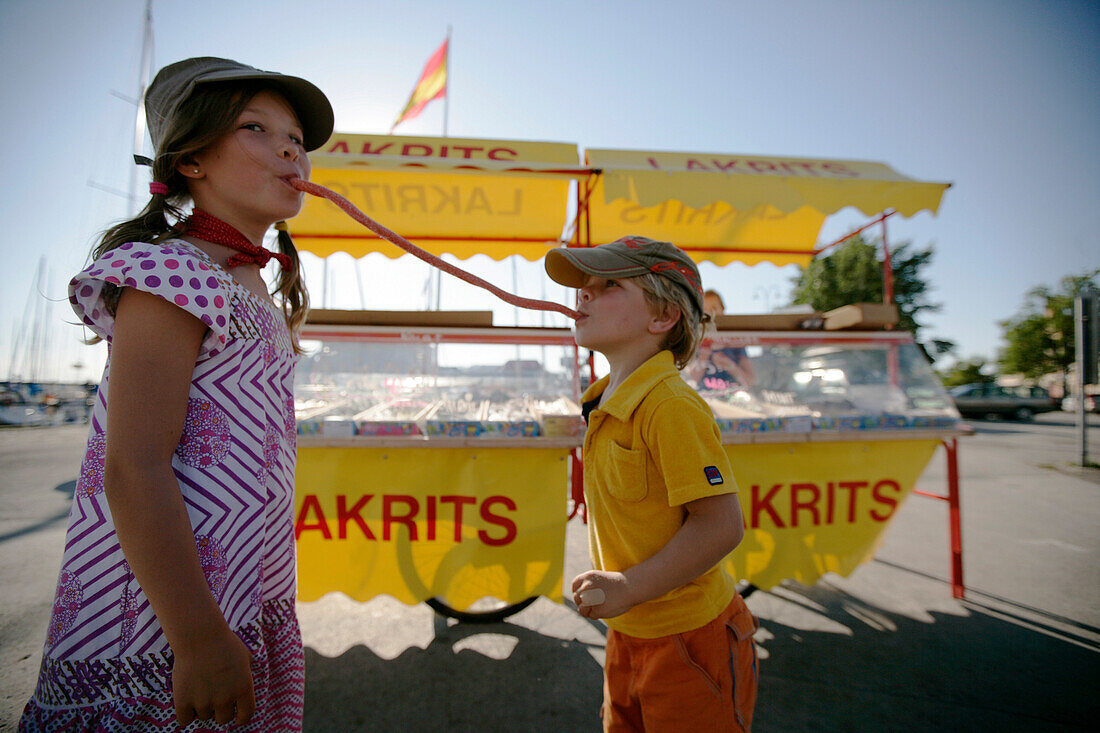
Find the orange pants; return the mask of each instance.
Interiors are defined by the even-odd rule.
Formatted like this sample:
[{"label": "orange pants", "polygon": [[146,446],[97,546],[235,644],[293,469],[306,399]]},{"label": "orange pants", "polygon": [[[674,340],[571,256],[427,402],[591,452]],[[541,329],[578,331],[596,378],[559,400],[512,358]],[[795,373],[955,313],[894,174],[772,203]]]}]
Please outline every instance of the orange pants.
[{"label": "orange pants", "polygon": [[737,594],[724,612],[705,626],[679,634],[650,639],[633,637],[610,629],[607,637],[604,681],[603,728],[607,732],[646,731],[650,733],[690,731],[696,733],[715,731],[745,732],[750,731],[757,692],[758,678],[757,659],[753,635],[759,624]]}]

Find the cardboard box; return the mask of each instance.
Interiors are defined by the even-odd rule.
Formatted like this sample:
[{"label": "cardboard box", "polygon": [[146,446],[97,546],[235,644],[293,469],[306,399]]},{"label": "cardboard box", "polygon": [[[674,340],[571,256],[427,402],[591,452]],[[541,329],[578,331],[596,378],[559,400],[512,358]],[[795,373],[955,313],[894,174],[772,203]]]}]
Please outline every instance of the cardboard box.
[{"label": "cardboard box", "polygon": [[577,437],[584,434],[586,426],[580,414],[567,415],[555,414],[542,414],[540,418],[542,435],[550,437]]},{"label": "cardboard box", "polygon": [[898,312],[896,306],[892,304],[870,303],[860,303],[847,305],[824,313],[824,330],[850,329],[855,330],[878,330],[898,322]]},{"label": "cardboard box", "polygon": [[715,318],[715,325],[718,331],[736,330],[745,331],[775,331],[796,330],[807,327],[804,323],[816,325],[823,317],[821,313],[776,313],[774,314],[728,315],[720,315]]}]

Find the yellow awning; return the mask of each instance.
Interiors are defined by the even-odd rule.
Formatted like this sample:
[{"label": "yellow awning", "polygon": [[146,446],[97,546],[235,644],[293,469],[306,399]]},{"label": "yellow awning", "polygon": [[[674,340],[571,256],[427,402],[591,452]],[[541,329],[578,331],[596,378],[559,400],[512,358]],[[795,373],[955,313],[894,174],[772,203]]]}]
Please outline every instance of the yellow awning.
[{"label": "yellow awning", "polygon": [[[461,258],[483,253],[497,260],[517,253],[532,261],[541,258],[549,248],[557,246],[566,220],[569,180],[585,175],[578,163],[577,144],[522,141],[337,134],[311,156],[313,181],[345,196],[368,216],[434,254],[449,253]],[[357,258],[374,251],[394,258],[405,252],[377,237],[327,201],[307,196],[301,213],[288,223],[298,248],[323,257],[342,250]]]},{"label": "yellow awning", "polygon": [[602,171],[588,203],[591,244],[600,244],[631,233],[672,241],[691,253],[697,261],[710,261],[721,266],[737,260],[749,264],[767,261],[780,265],[809,263],[825,217],[851,205],[869,216],[891,208],[906,217],[926,209],[935,213],[948,184],[916,181],[876,162],[696,153],[592,149],[586,150],[586,164]]},{"label": "yellow awning", "polygon": [[[341,194],[372,218],[430,252],[466,258],[479,253],[497,259],[516,254],[535,261],[560,242],[569,209],[569,180],[593,184],[580,241],[598,245],[630,233],[676,242],[699,261],[806,265],[813,256],[825,218],[845,207],[853,206],[870,216],[891,208],[906,217],[924,209],[935,213],[948,184],[915,181],[877,162],[699,153],[587,149],[584,165],[579,164],[577,144],[505,140],[337,134],[312,155],[312,180]],[[327,201],[307,196],[301,214],[289,223],[298,247],[322,257],[343,250],[357,258],[374,251],[396,258],[402,250],[378,238]],[[599,169],[602,173],[588,180],[588,170]]]}]

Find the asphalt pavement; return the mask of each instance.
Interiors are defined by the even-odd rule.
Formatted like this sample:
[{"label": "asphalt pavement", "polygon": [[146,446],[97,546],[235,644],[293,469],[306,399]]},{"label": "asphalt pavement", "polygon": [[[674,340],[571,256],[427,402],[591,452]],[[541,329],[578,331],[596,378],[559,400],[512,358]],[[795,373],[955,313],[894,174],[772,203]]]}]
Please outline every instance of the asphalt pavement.
[{"label": "asphalt pavement", "polygon": [[[959,440],[966,599],[951,598],[946,504],[914,495],[898,510],[874,558],[846,579],[830,574],[810,588],[793,582],[750,595],[748,605],[762,619],[757,638],[762,668],[755,731],[1093,731],[1100,711],[1100,470],[1078,468],[1073,415],[1053,412],[1029,424],[973,420],[976,435]],[[318,601],[298,604],[306,651],[306,731],[598,731],[604,627],[579,617],[571,607],[543,599],[502,623],[465,625],[436,616],[426,605],[406,606],[385,596],[361,604],[334,593]],[[83,449],[84,427],[0,430],[0,702],[0,730],[11,730],[34,684],[59,563],[68,509]],[[574,520],[567,533],[566,579],[587,567],[584,527]],[[917,484],[926,491],[945,491],[945,462],[940,449]],[[1092,457],[1100,456],[1100,417],[1091,415]]]}]

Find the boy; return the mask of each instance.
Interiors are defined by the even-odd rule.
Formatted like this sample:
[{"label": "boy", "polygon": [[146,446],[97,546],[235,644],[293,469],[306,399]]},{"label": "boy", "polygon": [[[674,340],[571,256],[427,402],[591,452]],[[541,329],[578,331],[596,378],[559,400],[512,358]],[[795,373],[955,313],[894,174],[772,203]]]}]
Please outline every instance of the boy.
[{"label": "boy", "polygon": [[583,398],[587,430],[584,447],[584,484],[589,520],[590,552],[594,568],[575,577],[571,587],[582,616],[608,619],[603,716],[604,731],[750,730],[758,677],[753,637],[757,623],[736,591],[734,581],[718,564],[743,538],[744,525],[728,460],[721,446],[717,426],[706,403],[681,379],[678,370],[693,358],[701,337],[704,312],[699,272],[690,258],[672,244],[632,235],[598,247],[550,250],[544,262],[548,275],[558,283],[580,289],[575,335],[577,344],[604,354],[611,372],[588,389]]}]

